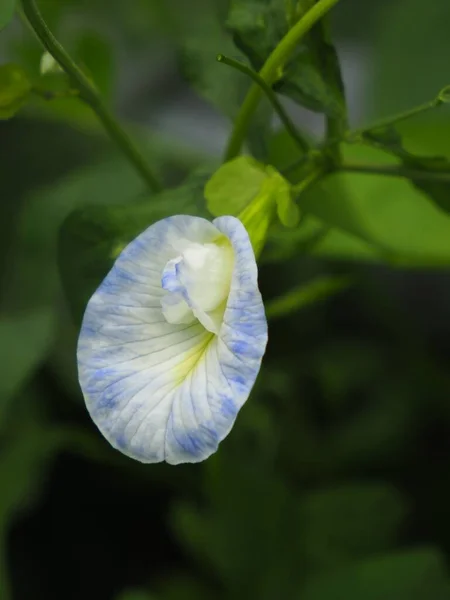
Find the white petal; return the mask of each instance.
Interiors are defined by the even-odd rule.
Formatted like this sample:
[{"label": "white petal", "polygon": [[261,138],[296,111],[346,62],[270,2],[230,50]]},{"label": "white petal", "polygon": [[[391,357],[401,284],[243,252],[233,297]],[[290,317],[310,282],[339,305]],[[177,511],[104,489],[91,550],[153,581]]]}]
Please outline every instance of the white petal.
[{"label": "white petal", "polygon": [[[95,423],[113,446],[129,456],[146,463],[166,461],[172,464],[202,461],[216,450],[219,443],[229,432],[239,410],[247,398],[257,376],[267,340],[267,326],[262,301],[257,284],[257,267],[247,231],[235,217],[220,217],[212,223],[198,217],[176,216],[155,223],[133,241],[121,254],[110,272],[89,302],[84,317],[78,348],[79,379],[88,409]],[[213,243],[222,233],[229,238],[233,247],[235,259],[230,292],[218,335],[211,334],[197,321],[190,324],[171,324],[164,318],[161,301],[167,293],[160,283],[166,263],[179,255],[180,240],[186,239],[200,244]]]}]

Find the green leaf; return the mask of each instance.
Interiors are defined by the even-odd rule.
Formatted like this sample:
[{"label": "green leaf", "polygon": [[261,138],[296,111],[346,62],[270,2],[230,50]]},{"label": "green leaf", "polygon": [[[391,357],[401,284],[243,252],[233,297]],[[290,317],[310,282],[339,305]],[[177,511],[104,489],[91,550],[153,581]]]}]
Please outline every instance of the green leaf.
[{"label": "green leaf", "polygon": [[77,40],[76,48],[74,53],[78,62],[86,71],[103,95],[108,96],[111,94],[113,81],[114,67],[111,47],[107,40],[103,38],[96,32],[84,32]]},{"label": "green leaf", "polygon": [[419,156],[412,153],[405,149],[401,136],[393,126],[387,128],[369,130],[364,133],[363,138],[367,141],[375,146],[392,154],[400,159],[405,167],[411,168],[417,171],[446,172],[449,176],[449,182],[417,180],[410,180],[415,187],[429,196],[439,207],[450,213],[450,160],[442,156]]},{"label": "green leaf", "polygon": [[[277,226],[272,227],[266,248],[262,256],[263,262],[275,262],[289,259],[302,254],[308,254],[329,259],[385,263],[405,267],[444,267],[450,263],[450,248],[448,242],[450,231],[448,217],[430,203],[425,196],[404,179],[371,175],[340,174],[331,176],[305,191],[298,200],[303,216],[301,223],[295,230],[285,230]],[[422,156],[437,153],[450,157],[448,141],[450,134],[450,119],[439,117],[436,113],[433,119],[411,121],[400,124],[399,128],[406,143],[416,154]],[[274,136],[270,143],[270,162],[281,170],[299,157],[292,142],[283,132]],[[377,149],[354,145],[346,145],[342,148],[345,158],[350,162],[379,163],[396,165],[398,160]],[[302,174],[292,171],[295,180]]]},{"label": "green leaf", "polygon": [[0,0],[0,31],[12,20],[15,10],[16,0]]},{"label": "green leaf", "polygon": [[404,111],[408,107],[421,104],[434,96],[435,92],[448,82],[449,74],[450,37],[448,33],[448,24],[450,20],[450,3],[446,0],[435,0],[431,3],[421,0],[399,0],[380,5],[376,20],[377,30],[373,38],[374,44],[373,56],[374,62],[374,70],[367,97],[371,99],[372,114],[377,117]]},{"label": "green leaf", "polygon": [[444,558],[437,550],[430,548],[425,548],[390,554],[367,560],[357,562],[345,568],[320,574],[309,582],[302,591],[300,597],[304,600],[387,600],[422,600],[427,597],[436,600],[446,600],[450,593],[450,585]]},{"label": "green leaf", "polygon": [[265,166],[249,156],[240,156],[222,165],[214,174],[205,186],[205,196],[209,212],[215,216],[230,215],[238,216],[259,195],[263,193],[272,197],[277,206],[277,212],[281,223],[288,227],[297,227],[300,217],[300,212],[292,197],[290,183],[271,165]]},{"label": "green leaf", "polygon": [[256,255],[258,256],[265,243],[268,229],[274,218],[276,211],[280,220],[284,225],[292,227],[298,224],[300,214],[298,208],[292,200],[290,183],[273,167],[262,165],[252,158],[247,156],[241,156],[226,163],[219,168],[205,186],[205,194],[208,210],[216,216],[225,215],[237,216],[244,224],[249,234]]},{"label": "green leaf", "polygon": [[[331,232],[312,249],[313,254],[338,257],[344,247],[348,256],[354,253],[355,258],[362,257],[363,248],[369,247],[369,251],[364,253],[364,258],[371,256],[392,265],[411,266],[444,266],[450,264],[450,218],[432,203],[406,180],[378,176],[354,174],[335,174],[304,192],[298,200],[301,210],[312,215],[330,227]],[[370,148],[349,146],[343,148],[344,156],[351,162],[388,162],[385,152]],[[339,248],[335,236],[339,229]],[[416,142],[420,149],[420,137]]]},{"label": "green leaf", "polygon": [[[335,49],[331,43],[326,23],[322,19],[300,43],[280,74],[274,88],[279,92],[290,97],[301,105],[314,111],[323,112],[329,116],[344,121],[346,112],[343,87],[338,60]],[[231,0],[227,25],[234,35],[235,44],[246,54],[255,70],[259,71],[271,53],[289,30],[314,4],[314,0],[309,0],[281,2],[277,0]]]},{"label": "green leaf", "polygon": [[52,339],[54,317],[51,311],[46,309],[37,309],[23,314],[0,317],[0,426],[10,403],[22,386],[24,386],[39,364],[44,360]]},{"label": "green leaf", "polygon": [[300,503],[300,511],[303,523],[302,544],[305,554],[306,564],[312,569],[326,569],[333,568],[370,555],[388,550],[395,545],[398,534],[407,512],[405,501],[401,494],[391,485],[371,483],[369,484],[342,484],[336,487],[326,488],[310,492],[304,496]]},{"label": "green leaf", "polygon": [[193,575],[190,576],[182,573],[179,574],[171,572],[170,577],[165,580],[160,589],[160,593],[159,597],[163,600],[211,600],[212,595],[219,600],[221,597],[207,587],[207,584],[197,578]]},{"label": "green leaf", "polygon": [[420,398],[421,392],[413,382],[400,380],[384,381],[381,377],[365,386],[366,403],[342,421],[338,421],[334,427],[330,429],[326,442],[326,452],[329,458],[330,464],[338,470],[358,466],[376,465],[387,462],[390,466],[393,460],[403,452],[420,423]]},{"label": "green leaf", "polygon": [[277,207],[277,214],[280,221],[285,227],[295,227],[299,224],[300,218],[300,212],[299,208],[293,199],[291,185],[274,167],[269,166],[265,169],[271,178],[274,190]]},{"label": "green leaf", "polygon": [[[199,94],[233,121],[238,112],[251,83],[246,75],[217,62],[217,55],[223,54],[237,58],[246,64],[246,59],[240,55],[232,41],[223,28],[215,4],[207,1],[203,7],[197,9],[195,18],[190,27],[180,26],[180,33],[176,40],[178,46],[181,65],[184,76]],[[272,109],[268,102],[262,102],[253,116],[248,135],[248,143],[253,155],[262,160],[266,158],[266,136],[270,128],[270,117]]]},{"label": "green leaf", "polygon": [[[293,567],[298,559],[297,544],[301,538],[301,531],[296,520],[297,506],[290,492],[280,480],[273,475],[269,468],[263,469],[261,463],[241,465],[236,459],[224,462],[217,460],[215,484],[211,490],[211,504],[208,510],[200,511],[186,504],[177,504],[174,516],[174,527],[189,555],[197,558],[211,570],[215,570],[230,592],[230,597],[251,597],[260,598],[291,597],[292,578],[297,581],[299,572]],[[281,591],[287,595],[275,595]],[[215,467],[209,464],[209,471]]]},{"label": "green leaf", "polygon": [[241,156],[224,164],[217,170],[206,184],[204,192],[207,203],[207,207],[210,213],[215,216],[231,215],[236,216],[256,197],[267,177],[267,173],[264,166],[253,158],[249,156]]},{"label": "green leaf", "polygon": [[126,245],[149,226],[158,220],[174,214],[186,214],[197,215],[204,214],[201,202],[203,185],[211,173],[200,171],[192,175],[182,186],[123,206],[87,207],[74,211],[62,225],[59,242],[59,262],[60,272],[67,296],[77,323],[81,320],[87,301],[106,275],[117,257]]},{"label": "green leaf", "polygon": [[230,118],[234,117],[241,103],[249,82],[246,76],[232,69],[227,68],[219,64],[216,59],[219,53],[236,56],[236,48],[223,30],[214,14],[199,15],[199,21],[191,31],[185,33],[185,37],[180,40],[180,57],[183,74],[198,93]]},{"label": "green leaf", "polygon": [[66,217],[77,207],[106,204],[111,205],[126,204],[142,193],[142,183],[132,168],[122,160],[112,160],[102,164],[79,169],[53,186],[33,192],[27,199],[19,219],[17,237],[11,251],[11,273],[7,282],[9,305],[22,309],[29,309],[31,300],[32,306],[53,307],[60,283],[57,266],[57,244],[59,228]]},{"label": "green leaf", "polygon": [[30,95],[32,87],[29,79],[26,73],[20,66],[13,64],[0,65],[0,120],[5,120],[14,116],[26,102]]},{"label": "green leaf", "polygon": [[266,303],[266,314],[269,319],[279,318],[290,314],[305,307],[325,299],[347,288],[350,283],[350,279],[346,277],[332,276],[321,276],[310,282],[298,286],[284,295],[276,298]]}]

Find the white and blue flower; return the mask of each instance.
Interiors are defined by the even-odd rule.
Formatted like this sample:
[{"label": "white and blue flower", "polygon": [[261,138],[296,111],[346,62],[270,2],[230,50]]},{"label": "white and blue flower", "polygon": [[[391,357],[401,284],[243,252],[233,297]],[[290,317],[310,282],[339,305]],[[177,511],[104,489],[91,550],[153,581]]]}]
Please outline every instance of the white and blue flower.
[{"label": "white and blue flower", "polygon": [[87,304],[78,345],[78,363],[80,383],[91,417],[110,443],[125,454],[144,463],[166,462],[173,464],[202,461],[215,452],[220,442],[230,432],[238,412],[247,399],[257,376],[267,341],[267,322],[257,282],[257,265],[247,231],[238,219],[228,216],[216,218],[212,223],[202,218],[180,215],[164,219],[152,225],[125,248],[103,282]]}]

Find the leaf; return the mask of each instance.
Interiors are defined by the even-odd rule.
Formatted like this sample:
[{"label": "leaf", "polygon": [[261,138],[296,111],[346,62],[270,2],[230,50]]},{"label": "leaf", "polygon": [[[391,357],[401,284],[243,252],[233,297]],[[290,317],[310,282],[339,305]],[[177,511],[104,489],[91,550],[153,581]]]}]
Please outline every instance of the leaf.
[{"label": "leaf", "polygon": [[[406,267],[444,267],[450,263],[450,251],[448,240],[450,233],[448,218],[406,180],[377,176],[350,174],[332,175],[305,191],[298,200],[303,216],[301,223],[295,230],[284,230],[278,226],[272,227],[266,248],[262,256],[263,262],[275,262],[285,260],[304,254],[340,260],[360,261]],[[432,120],[407,122],[400,125],[401,132],[406,144],[420,156],[437,152],[450,157],[450,119],[436,117]],[[298,157],[290,137],[283,132],[272,137],[270,144],[270,162],[281,171]],[[354,145],[344,145],[342,149],[346,160],[371,163],[397,164],[397,160],[378,149]],[[295,181],[302,174],[291,170]]]},{"label": "leaf", "polygon": [[[388,264],[412,267],[429,266],[441,267],[450,264],[450,217],[432,204],[406,180],[378,176],[354,174],[336,174],[307,190],[297,199],[301,210],[315,217],[331,228],[332,232],[313,248],[312,254],[338,256],[342,250],[331,237],[336,235],[334,230],[339,230],[339,243],[347,246],[350,254],[355,253],[355,259],[366,245],[373,248],[369,254]],[[380,161],[387,162],[385,153],[371,148],[344,146],[343,151],[346,158],[357,161],[372,162]],[[354,237],[366,243],[353,243]]]},{"label": "leaf", "polygon": [[[237,50],[230,37],[224,30],[217,13],[217,6],[207,0],[201,7],[196,10],[196,16],[191,25],[179,24],[179,34],[176,40],[178,47],[182,72],[187,80],[200,95],[229,118],[234,120],[241,106],[245,96],[252,82],[246,75],[236,70],[220,64],[217,60],[218,54],[224,54],[240,60],[245,63],[249,62]],[[261,103],[252,118],[248,134],[248,144],[253,155],[262,160],[267,158],[266,139],[270,126],[270,117],[272,109],[268,101]],[[182,20],[186,20],[183,14]]]},{"label": "leaf", "polygon": [[220,166],[205,186],[205,196],[209,212],[215,216],[230,215],[238,216],[258,195],[264,193],[270,195],[276,203],[278,216],[282,224],[288,227],[294,227],[299,223],[300,212],[292,197],[290,183],[271,165],[265,166],[249,156],[240,156]]},{"label": "leaf", "polygon": [[309,255],[338,260],[355,261],[363,261],[373,263],[385,262],[385,253],[375,245],[370,244],[359,237],[337,228],[332,228],[323,221],[309,214],[304,216],[299,226],[295,229],[288,230],[275,226],[270,230],[266,247],[261,258],[262,263],[274,263],[291,259],[304,255]]},{"label": "leaf", "polygon": [[417,171],[434,172],[438,173],[443,172],[447,173],[449,177],[449,181],[445,182],[418,180],[411,180],[411,183],[418,189],[426,194],[441,208],[446,212],[450,212],[450,160],[443,156],[418,156],[406,150],[403,144],[402,137],[393,126],[388,128],[378,129],[366,131],[363,136],[365,140],[377,147],[389,152],[400,159],[405,167],[413,169]]},{"label": "leaf", "polygon": [[[189,556],[194,556],[210,569],[214,569],[228,589],[231,597],[236,597],[239,590],[241,597],[276,598],[276,592],[282,592],[279,597],[292,597],[292,580],[297,582],[299,575],[294,566],[298,556],[297,542],[301,539],[301,531],[296,520],[296,504],[287,488],[270,470],[257,463],[241,465],[236,459],[227,461],[225,466],[219,460],[216,465],[217,473],[213,480],[217,485],[211,486],[211,505],[209,509],[201,512],[187,504],[178,504],[174,514],[174,526]],[[215,467],[209,465],[210,470]]]},{"label": "leaf", "polygon": [[302,591],[300,596],[302,600],[376,600],[422,600],[427,597],[436,600],[445,600],[449,597],[450,586],[444,558],[438,551],[432,548],[418,549],[394,553],[354,563],[348,567],[320,574],[309,582]]},{"label": "leaf", "polygon": [[208,210],[216,216],[225,215],[237,216],[245,226],[249,234],[256,256],[260,253],[266,241],[267,233],[276,213],[283,224],[287,226],[297,226],[299,219],[299,210],[292,200],[290,183],[272,166],[264,166],[249,156],[241,156],[222,165],[207,183],[205,187],[205,194]]},{"label": "leaf", "polygon": [[[283,69],[274,87],[277,91],[290,97],[301,105],[318,112],[323,112],[331,117],[345,121],[346,112],[343,87],[337,55],[329,37],[326,23],[322,19],[298,45],[293,55]],[[290,0],[283,2],[276,0],[231,0],[227,25],[233,34],[236,45],[246,54],[255,70],[259,71],[271,53],[290,29],[314,5],[314,0],[304,0],[297,2]]]},{"label": "leaf", "polygon": [[300,511],[303,523],[302,544],[305,554],[305,560],[310,569],[326,569],[333,568],[370,555],[388,550],[395,545],[400,528],[407,514],[407,510],[404,498],[395,488],[387,484],[370,483],[364,484],[341,484],[336,487],[324,488],[307,493],[300,502]]},{"label": "leaf", "polygon": [[433,4],[422,0],[400,0],[380,5],[376,19],[376,31],[373,37],[374,47],[373,55],[374,61],[374,69],[367,97],[371,99],[371,113],[378,117],[404,111],[408,107],[421,104],[434,96],[436,91],[442,87],[449,79],[450,38],[448,34],[448,24],[450,20],[450,3],[446,0],[433,0]]},{"label": "leaf", "polygon": [[32,87],[29,79],[26,73],[20,66],[13,64],[0,65],[0,120],[5,120],[14,116],[26,102],[30,95]]},{"label": "leaf", "polygon": [[336,424],[328,433],[326,440],[326,450],[331,466],[338,470],[359,466],[384,463],[391,465],[403,453],[420,425],[420,397],[422,392],[413,381],[403,381],[399,379],[384,381],[381,377],[365,386],[366,402],[344,420]]},{"label": "leaf", "polygon": [[57,244],[59,230],[65,218],[78,207],[93,205],[124,205],[136,199],[142,192],[142,182],[129,165],[122,160],[111,160],[104,163],[76,170],[55,185],[44,189],[39,189],[28,196],[19,219],[17,238],[11,252],[11,275],[7,282],[9,305],[22,309],[28,309],[31,301],[33,306],[53,306],[60,284],[57,265]]},{"label": "leaf", "polygon": [[[172,572],[169,577],[163,583],[160,593],[161,600],[210,600],[212,596],[212,591],[200,579],[193,576],[186,575],[182,573],[178,574]],[[220,599],[222,597],[214,593],[214,598]]]},{"label": "leaf", "polygon": [[263,183],[267,176],[264,166],[250,156],[241,156],[222,165],[213,175],[206,184],[204,192],[207,203],[207,207],[210,213],[215,216],[231,215],[236,216],[244,209],[259,192]]},{"label": "leaf", "polygon": [[203,97],[229,117],[234,117],[243,99],[246,90],[250,84],[248,78],[243,74],[219,64],[216,59],[219,54],[236,55],[236,48],[223,30],[214,14],[199,15],[199,21],[193,30],[185,33],[184,37],[179,41],[181,66],[184,75],[194,88]]},{"label": "leaf", "polygon": [[40,363],[44,360],[52,339],[54,320],[52,312],[46,309],[37,309],[25,313],[0,317],[0,426],[11,401],[20,389],[28,380]]},{"label": "leaf", "polygon": [[9,24],[13,17],[15,9],[16,0],[0,0],[0,31]]},{"label": "leaf", "polygon": [[305,307],[325,299],[347,288],[350,283],[350,279],[346,277],[332,276],[321,276],[312,281],[298,286],[284,295],[276,298],[266,303],[266,314],[269,319],[273,319],[286,316]]},{"label": "leaf", "polygon": [[97,32],[84,32],[77,40],[75,51],[75,55],[79,64],[83,66],[87,71],[88,76],[91,76],[95,86],[100,90],[103,95],[108,96],[111,94],[113,81],[114,67],[111,47],[107,40],[102,38]]},{"label": "leaf", "polygon": [[59,268],[66,294],[77,323],[81,321],[87,301],[106,275],[117,257],[127,244],[150,225],[156,221],[174,214],[203,215],[201,203],[203,186],[211,173],[200,171],[194,174],[179,187],[139,201],[122,206],[87,207],[73,212],[64,223],[59,237]]}]

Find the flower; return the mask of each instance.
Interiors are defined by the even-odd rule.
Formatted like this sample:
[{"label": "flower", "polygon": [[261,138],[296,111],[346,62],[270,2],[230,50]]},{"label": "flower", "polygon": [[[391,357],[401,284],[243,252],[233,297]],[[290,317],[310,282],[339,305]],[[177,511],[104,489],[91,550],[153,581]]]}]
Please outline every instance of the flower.
[{"label": "flower", "polygon": [[87,305],[79,338],[77,357],[80,383],[90,415],[107,440],[126,455],[146,463],[166,461],[171,464],[202,461],[216,451],[219,444],[230,432],[238,412],[247,399],[257,376],[267,341],[267,322],[257,282],[257,264],[247,230],[237,218],[229,216],[216,218],[212,223],[202,218],[179,215],[161,220],[150,226],[124,249],[108,274]]}]

